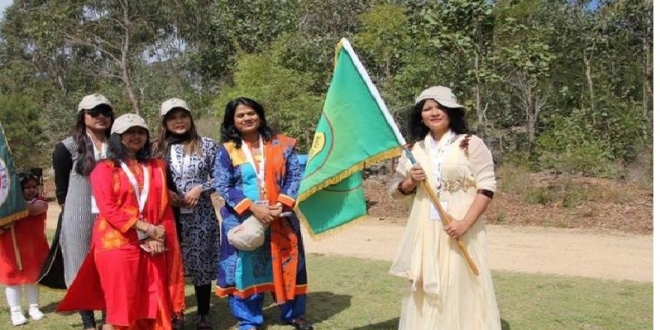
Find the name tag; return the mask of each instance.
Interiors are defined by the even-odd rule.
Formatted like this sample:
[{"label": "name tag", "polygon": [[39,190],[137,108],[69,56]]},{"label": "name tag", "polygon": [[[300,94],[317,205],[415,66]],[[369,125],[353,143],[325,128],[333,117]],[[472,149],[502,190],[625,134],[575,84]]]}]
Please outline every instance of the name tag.
[{"label": "name tag", "polygon": [[[433,220],[441,220],[441,216],[439,212],[437,210],[433,203],[431,203],[430,208],[430,219]],[[448,212],[448,203],[446,202],[440,202],[441,205],[443,209],[447,212]]]},{"label": "name tag", "polygon": [[100,210],[99,210],[96,202],[94,196],[92,196],[91,199],[91,213],[95,214],[99,214],[100,212]]},{"label": "name tag", "polygon": [[180,208],[180,213],[183,214],[191,214],[193,213],[193,209],[191,208]]},{"label": "name tag", "polygon": [[269,203],[268,200],[258,200],[253,203],[259,206],[269,207]]}]

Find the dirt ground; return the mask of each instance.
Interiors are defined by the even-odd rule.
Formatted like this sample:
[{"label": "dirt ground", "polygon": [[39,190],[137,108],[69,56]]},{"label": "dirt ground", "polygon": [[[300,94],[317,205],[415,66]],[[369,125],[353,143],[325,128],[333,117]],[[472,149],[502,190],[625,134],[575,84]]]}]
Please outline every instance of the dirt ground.
[{"label": "dirt ground", "polygon": [[[489,263],[493,270],[564,275],[616,280],[627,280],[641,282],[653,282],[653,246],[652,235],[620,234],[616,235],[599,232],[572,229],[487,225]],[[391,261],[403,233],[404,226],[386,222],[373,218],[363,223],[357,224],[332,237],[327,237],[317,242],[305,236],[306,253],[334,254]]]},{"label": "dirt ground", "polygon": [[[653,282],[652,235],[644,235],[620,233],[606,233],[586,230],[494,225],[487,225],[489,245],[488,249],[491,268],[495,270],[580,276],[605,279]],[[356,224],[331,237],[316,241],[312,240],[305,232],[306,253],[333,254],[383,260],[391,260],[403,232],[404,226],[396,221],[386,221],[373,217],[367,221]],[[55,229],[60,209],[56,203],[52,202],[49,207],[48,226]]]}]

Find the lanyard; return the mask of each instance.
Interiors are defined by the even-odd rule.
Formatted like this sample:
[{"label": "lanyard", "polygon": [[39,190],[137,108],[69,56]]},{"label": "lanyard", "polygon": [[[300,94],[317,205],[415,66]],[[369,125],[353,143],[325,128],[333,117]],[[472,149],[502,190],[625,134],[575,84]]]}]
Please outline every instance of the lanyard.
[{"label": "lanyard", "polygon": [[149,187],[150,189],[149,175],[148,177],[147,169],[145,165],[141,165],[143,171],[144,185],[142,191],[139,190],[138,183],[135,177],[126,164],[122,160],[121,167],[124,172],[127,176],[130,183],[134,189],[139,206],[139,215],[142,219],[142,214],[146,203]]},{"label": "lanyard", "polygon": [[251,152],[248,147],[247,142],[243,140],[241,144],[241,148],[247,159],[250,164],[251,164],[257,175],[258,183],[260,189],[260,193],[263,192],[264,184],[265,161],[266,161],[264,153],[263,140],[261,136],[259,136],[259,151],[262,156],[262,159],[259,163],[258,170]]},{"label": "lanyard", "polygon": [[185,154],[185,147],[181,149],[183,149],[183,160],[180,159],[174,145],[171,146],[170,157],[172,168],[179,173],[177,173],[181,178],[185,178],[186,170],[190,164],[191,160],[191,155]]},{"label": "lanyard", "polygon": [[97,148],[92,137],[89,133],[87,133],[88,137],[89,137],[93,147],[95,160],[98,161],[102,159],[105,159],[107,154],[107,144],[104,142],[102,142],[100,152]]},{"label": "lanyard", "polygon": [[[102,159],[105,159],[107,154],[107,146],[106,142],[102,142],[101,145],[101,150],[99,151],[96,146],[92,137],[91,134],[87,133],[87,135],[89,138],[93,148],[94,152],[94,157],[96,161],[98,161]],[[94,196],[92,194],[91,199],[91,212],[95,214],[96,214],[100,213]]]},{"label": "lanyard", "polygon": [[446,152],[449,146],[454,139],[455,134],[451,131],[445,135],[441,140],[443,143],[439,151],[435,141],[431,136],[429,145],[430,153],[433,165],[433,172],[436,185],[439,189],[441,181],[441,166]]}]

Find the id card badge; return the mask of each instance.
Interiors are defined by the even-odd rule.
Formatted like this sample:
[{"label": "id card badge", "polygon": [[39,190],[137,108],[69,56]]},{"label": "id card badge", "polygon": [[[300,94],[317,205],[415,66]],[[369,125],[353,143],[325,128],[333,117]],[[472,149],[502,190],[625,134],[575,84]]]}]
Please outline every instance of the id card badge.
[{"label": "id card badge", "polygon": [[[430,208],[430,219],[433,220],[441,220],[441,216],[436,208],[433,203],[431,203]],[[448,212],[448,203],[446,202],[440,202],[441,205],[443,209],[447,212]]]},{"label": "id card badge", "polygon": [[100,212],[100,210],[99,210],[96,202],[94,196],[92,196],[91,199],[91,213],[95,214],[99,214]]},{"label": "id card badge", "polygon": [[184,207],[180,208],[180,214],[191,214],[193,213],[193,209],[191,208],[182,208]]}]

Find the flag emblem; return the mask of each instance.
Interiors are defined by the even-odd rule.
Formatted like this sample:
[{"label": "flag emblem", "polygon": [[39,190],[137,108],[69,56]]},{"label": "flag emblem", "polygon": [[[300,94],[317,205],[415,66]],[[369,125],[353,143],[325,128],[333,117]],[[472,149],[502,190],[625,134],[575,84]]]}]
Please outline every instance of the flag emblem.
[{"label": "flag emblem", "polygon": [[347,39],[342,39],[336,49],[334,73],[326,96],[322,113],[318,122],[298,194],[296,212],[313,239],[319,235],[334,232],[357,220],[366,219],[366,202],[362,185],[363,181],[362,170],[371,164],[401,155],[401,147],[405,143],[387,110],[383,101]]}]

